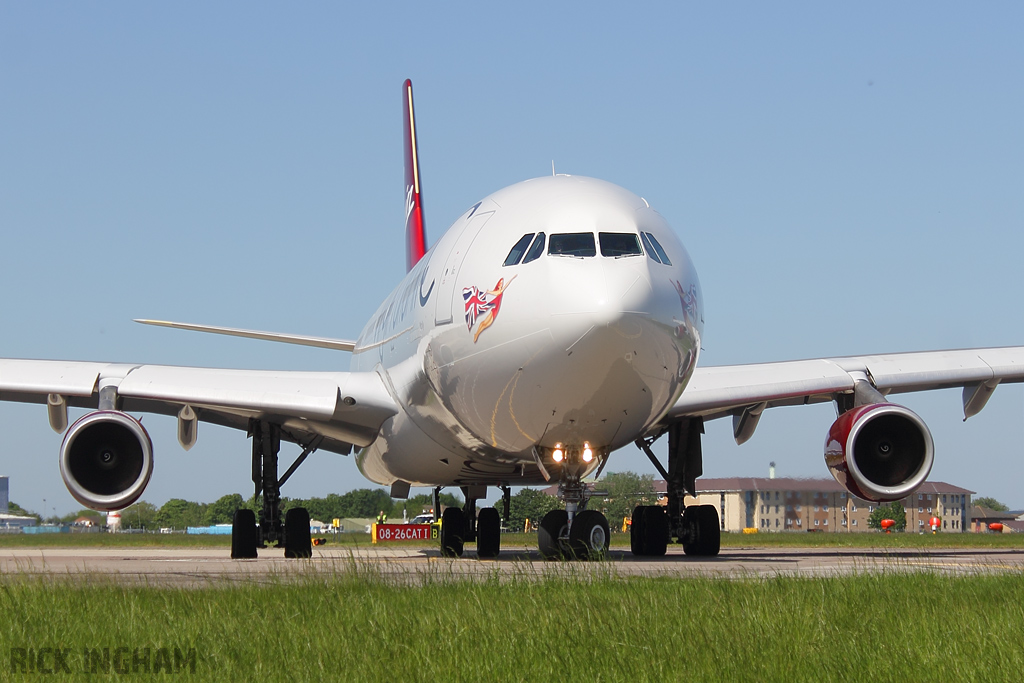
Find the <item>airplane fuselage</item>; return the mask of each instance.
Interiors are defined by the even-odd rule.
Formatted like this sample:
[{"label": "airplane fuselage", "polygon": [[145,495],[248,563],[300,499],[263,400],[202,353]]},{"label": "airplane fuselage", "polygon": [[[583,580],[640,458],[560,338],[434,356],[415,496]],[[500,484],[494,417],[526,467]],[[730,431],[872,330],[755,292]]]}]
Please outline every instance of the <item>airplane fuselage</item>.
[{"label": "airplane fuselage", "polygon": [[401,409],[356,459],[363,474],[380,485],[403,481],[413,485],[524,484],[543,482],[540,467],[556,448],[574,452],[589,447],[596,456],[585,468],[592,471],[607,454],[647,433],[676,401],[696,367],[703,328],[703,308],[699,280],[687,252],[665,220],[641,198],[608,182],[576,176],[552,176],[525,181],[498,191],[467,210],[413,268],[372,317],[356,343],[351,370],[379,372]]}]

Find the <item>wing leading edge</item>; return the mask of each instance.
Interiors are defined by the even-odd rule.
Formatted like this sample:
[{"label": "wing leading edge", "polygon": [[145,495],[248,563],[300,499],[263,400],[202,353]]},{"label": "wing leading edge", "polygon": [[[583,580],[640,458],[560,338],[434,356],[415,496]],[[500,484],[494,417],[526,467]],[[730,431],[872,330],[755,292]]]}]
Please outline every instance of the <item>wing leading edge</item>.
[{"label": "wing leading edge", "polygon": [[1024,347],[999,347],[993,348],[903,353],[698,368],[683,394],[666,415],[666,421],[681,417],[702,417],[706,420],[733,415],[737,441],[741,441],[741,428],[746,414],[759,417],[764,408],[832,401],[837,395],[854,393],[857,381],[867,381],[883,395],[962,387],[965,419],[980,412],[998,384],[1024,382]]},{"label": "wing leading edge", "polygon": [[[280,424],[287,439],[305,444],[319,438],[319,448],[347,455],[353,447],[368,446],[375,438],[382,424],[399,410],[379,375],[373,372],[305,372],[240,370],[173,366],[6,359],[0,360],[0,400],[46,404],[52,409],[67,406],[94,409],[98,408],[100,388],[115,387],[122,411],[179,415],[187,405],[201,421],[247,430],[251,418]],[[67,423],[51,415],[51,425],[60,432]]]}]

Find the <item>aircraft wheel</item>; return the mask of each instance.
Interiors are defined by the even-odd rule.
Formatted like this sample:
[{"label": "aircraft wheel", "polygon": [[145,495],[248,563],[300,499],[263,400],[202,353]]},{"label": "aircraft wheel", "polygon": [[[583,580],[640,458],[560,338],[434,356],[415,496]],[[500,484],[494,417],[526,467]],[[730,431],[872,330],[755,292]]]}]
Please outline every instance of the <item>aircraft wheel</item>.
[{"label": "aircraft wheel", "polygon": [[232,526],[231,559],[252,559],[257,557],[257,538],[256,519],[254,511],[245,508],[234,511]]},{"label": "aircraft wheel", "polygon": [[601,556],[608,550],[610,539],[610,530],[605,516],[600,511],[586,510],[576,514],[570,529],[569,543],[572,554],[576,559],[584,560]]},{"label": "aircraft wheel", "polygon": [[464,536],[465,518],[462,510],[455,507],[448,507],[442,514],[440,536],[442,556],[453,558],[461,557],[464,550]]},{"label": "aircraft wheel", "polygon": [[684,524],[694,530],[693,539],[690,543],[684,542],[684,551],[687,555],[700,556],[718,556],[720,549],[720,523],[717,509],[714,505],[688,506],[684,512]]},{"label": "aircraft wheel", "polygon": [[665,556],[670,533],[669,520],[666,509],[660,506],[648,506],[644,518],[644,554],[648,556]]},{"label": "aircraft wheel", "polygon": [[566,511],[557,509],[548,512],[540,522],[538,530],[538,546],[541,556],[545,559],[558,559],[562,557],[562,551],[558,540],[565,535],[568,527],[568,515]]},{"label": "aircraft wheel", "polygon": [[308,558],[312,557],[310,525],[310,517],[307,509],[299,507],[290,509],[286,512],[285,521],[285,558]]},{"label": "aircraft wheel", "polygon": [[636,506],[631,516],[630,533],[630,543],[631,551],[634,556],[644,556],[647,554],[645,545],[646,535],[646,526],[647,506]]},{"label": "aircraft wheel", "polygon": [[498,556],[500,551],[500,528],[501,520],[498,511],[494,508],[485,508],[480,511],[477,521],[478,532],[477,543],[478,558],[494,558]]}]

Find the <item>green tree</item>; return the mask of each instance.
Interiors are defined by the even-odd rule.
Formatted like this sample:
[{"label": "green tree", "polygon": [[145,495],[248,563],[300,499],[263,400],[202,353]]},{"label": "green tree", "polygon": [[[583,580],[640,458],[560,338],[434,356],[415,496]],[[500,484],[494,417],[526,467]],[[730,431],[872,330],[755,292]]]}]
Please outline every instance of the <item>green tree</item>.
[{"label": "green tree", "polygon": [[184,529],[189,526],[202,526],[204,522],[205,510],[205,505],[182,499],[171,499],[160,507],[155,517],[155,524],[161,528]]},{"label": "green tree", "polygon": [[900,502],[897,501],[884,505],[879,506],[870,514],[868,522],[869,528],[876,529],[881,529],[881,521],[884,519],[891,519],[895,521],[894,529],[897,531],[905,531],[906,527],[906,513],[904,508]]},{"label": "green tree", "polygon": [[155,521],[157,513],[156,507],[152,504],[145,501],[139,501],[121,511],[121,527],[125,529],[139,529],[137,528],[150,529],[155,528]]},{"label": "green tree", "polygon": [[[401,518],[404,510],[409,520],[418,515],[429,512],[433,507],[433,498],[432,494],[417,494],[404,501],[396,501],[393,510],[393,514],[396,520]],[[440,501],[442,509],[449,507],[463,507],[464,503],[462,499],[448,492],[442,492],[440,495]]]},{"label": "green tree", "polygon": [[633,472],[628,471],[617,473],[609,473],[601,480],[595,483],[595,488],[608,494],[603,500],[592,499],[589,508],[602,510],[608,519],[613,529],[619,527],[624,517],[630,517],[635,507],[639,505],[654,505],[657,501],[657,495],[654,490],[653,481],[653,475],[639,475]]},{"label": "green tree", "polygon": [[533,523],[540,521],[548,511],[562,507],[560,501],[554,496],[548,495],[537,489],[524,488],[510,498],[510,516],[506,523],[509,529],[519,531],[523,529],[527,518]]},{"label": "green tree", "polygon": [[223,496],[207,506],[203,521],[203,525],[212,525],[230,523],[233,521],[234,512],[238,509],[245,507],[245,501],[240,494],[235,493]]},{"label": "green tree", "polygon": [[341,495],[341,508],[339,517],[369,518],[376,517],[381,510],[390,516],[393,508],[393,502],[388,493],[379,489],[357,489]]},{"label": "green tree", "polygon": [[984,496],[982,497],[973,498],[973,505],[984,507],[997,511],[1007,511],[1009,510],[1008,506],[1002,503],[993,497]]}]

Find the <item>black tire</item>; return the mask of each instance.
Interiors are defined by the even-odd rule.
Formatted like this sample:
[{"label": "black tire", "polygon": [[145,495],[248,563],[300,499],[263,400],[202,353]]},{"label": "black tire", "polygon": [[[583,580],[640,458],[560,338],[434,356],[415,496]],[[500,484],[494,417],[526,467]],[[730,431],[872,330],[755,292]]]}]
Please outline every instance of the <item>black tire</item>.
[{"label": "black tire", "polygon": [[717,509],[714,505],[688,506],[684,513],[684,525],[695,529],[695,540],[690,543],[684,543],[684,552],[688,555],[708,557],[717,556],[720,550],[720,522]]},{"label": "black tire", "polygon": [[232,530],[231,559],[253,559],[257,557],[257,544],[258,538],[256,526],[256,519],[254,511],[247,509],[237,509],[233,515]]},{"label": "black tire", "polygon": [[488,559],[498,557],[500,550],[500,534],[501,518],[496,508],[482,508],[477,519],[477,550],[478,558]]},{"label": "black tire", "polygon": [[286,511],[285,522],[285,558],[312,558],[312,549],[310,529],[310,517],[308,511],[304,508],[293,508]]},{"label": "black tire", "polygon": [[630,543],[631,551],[634,556],[647,556],[645,543],[646,535],[646,522],[647,506],[636,506],[632,514],[630,528]]},{"label": "black tire", "polygon": [[606,518],[602,513],[591,510],[586,510],[575,515],[570,531],[569,544],[572,555],[577,559],[584,560],[603,556],[608,550],[610,539],[610,529]]},{"label": "black tire", "polygon": [[648,506],[644,518],[645,525],[644,532],[644,550],[646,556],[665,556],[670,535],[669,520],[666,508],[659,506]]},{"label": "black tire", "polygon": [[440,536],[442,556],[453,558],[462,557],[464,550],[465,517],[462,510],[455,507],[448,507],[442,514]]},{"label": "black tire", "polygon": [[538,546],[541,556],[545,559],[560,559],[562,555],[562,550],[559,543],[559,538],[565,534],[568,526],[568,515],[566,511],[557,509],[548,512],[541,521],[538,530]]}]

